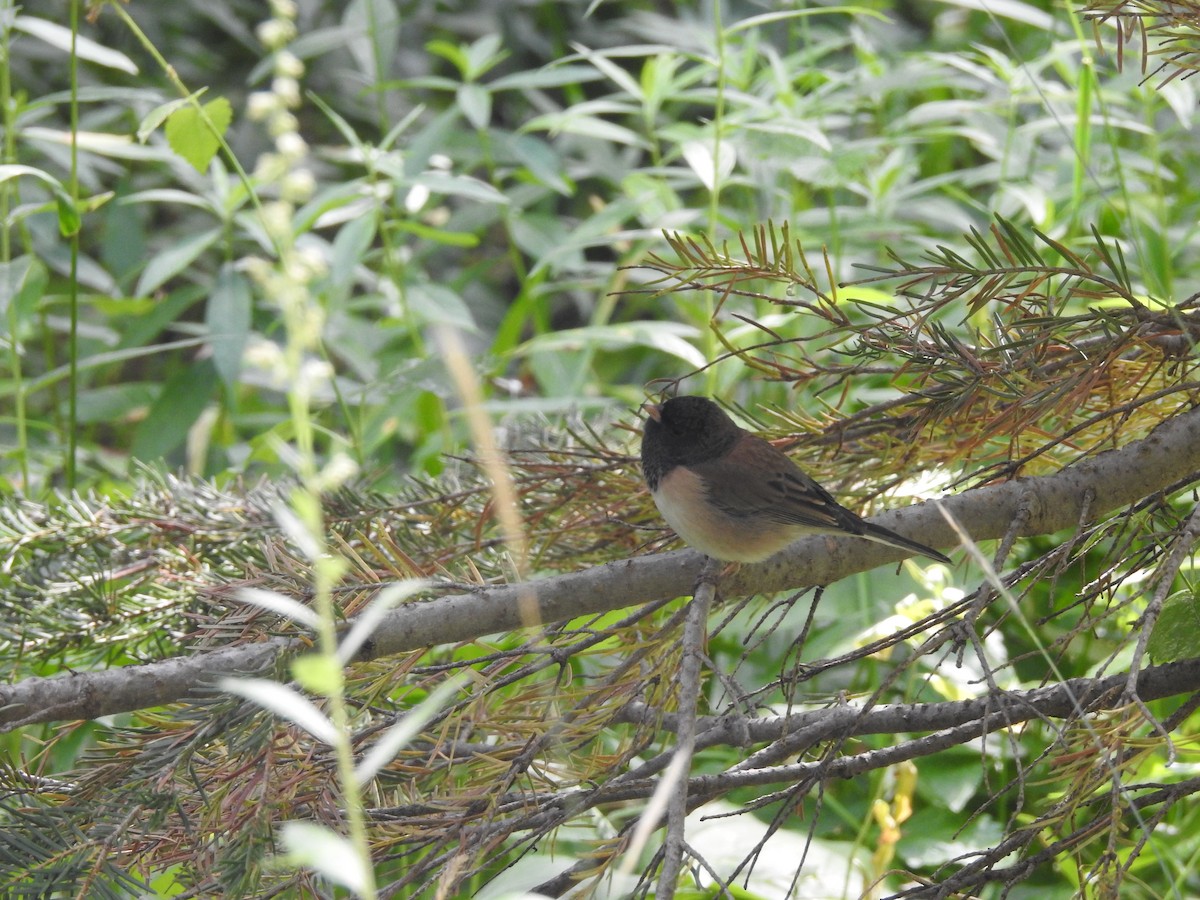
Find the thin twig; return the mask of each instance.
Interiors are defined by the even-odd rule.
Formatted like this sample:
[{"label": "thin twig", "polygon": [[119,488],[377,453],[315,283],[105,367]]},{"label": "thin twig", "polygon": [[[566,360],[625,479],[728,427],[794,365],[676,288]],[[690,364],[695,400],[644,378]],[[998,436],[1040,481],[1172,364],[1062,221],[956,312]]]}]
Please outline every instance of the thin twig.
[{"label": "thin twig", "polygon": [[679,682],[678,727],[675,753],[672,768],[683,775],[680,785],[671,795],[668,805],[667,818],[668,823],[663,865],[660,875],[656,895],[661,900],[673,900],[681,871],[685,844],[685,821],[688,810],[687,774],[695,747],[697,706],[701,688],[701,678],[707,634],[707,618],[715,593],[715,583],[721,567],[720,563],[710,558],[705,564],[685,621]]}]

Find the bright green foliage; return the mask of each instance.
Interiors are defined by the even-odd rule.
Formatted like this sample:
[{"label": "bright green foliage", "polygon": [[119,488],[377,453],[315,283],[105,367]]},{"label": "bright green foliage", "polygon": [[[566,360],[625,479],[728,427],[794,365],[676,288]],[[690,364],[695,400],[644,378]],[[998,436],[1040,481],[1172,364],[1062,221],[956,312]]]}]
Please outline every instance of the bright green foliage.
[{"label": "bright green foliage", "polygon": [[1156,662],[1168,662],[1200,656],[1200,599],[1191,591],[1168,598],[1164,604],[1149,641],[1148,652]]},{"label": "bright green foliage", "polygon": [[207,102],[200,106],[185,105],[173,111],[166,121],[165,131],[169,145],[201,173],[205,172],[209,164],[218,151],[220,138],[225,136],[232,119],[232,110],[228,100],[222,97]]},{"label": "bright green foliage", "polygon": [[[752,3],[414,3],[403,0],[253,4],[208,1],[104,5],[70,29],[65,6],[0,11],[0,453],[0,661],[12,680],[136,664],[284,635],[314,641],[314,655],[253,683],[96,722],[29,727],[3,744],[0,894],[163,895],[313,895],[335,883],[370,896],[367,840],[381,888],[403,896],[463,896],[501,876],[566,890],[565,867],[619,892],[632,827],[674,744],[654,717],[675,709],[679,647],[675,607],[644,607],[347,666],[318,645],[336,618],[368,615],[380,584],[422,576],[453,589],[518,578],[496,522],[488,480],[474,469],[463,391],[444,365],[444,329],[461,334],[516,483],[535,578],[656,549],[659,534],[635,464],[638,404],[664,386],[720,396],[749,425],[781,439],[848,505],[897,505],[917,477],[925,494],[1055,471],[1140,437],[1195,406],[1200,152],[1192,2],[1085,9],[1017,0],[775,9]],[[1200,815],[1181,771],[1195,764],[1196,713],[1164,699],[1020,725],[850,779],[785,780],[712,795],[742,808],[705,852],[729,851],[730,894],[895,894],[978,865],[1036,858],[1011,896],[1195,896]],[[973,567],[865,575],[798,598],[729,598],[712,613],[703,712],[714,716],[835,711],[844,701],[930,704],[1126,671],[1149,609],[1164,600],[1148,650],[1154,662],[1194,657],[1192,570],[1177,558],[1193,503],[1191,481],[1065,535],[1022,537],[1001,558],[1003,585]],[[846,759],[916,738],[898,732],[822,737],[793,760]],[[758,749],[731,740],[702,748],[692,774],[727,772]],[[346,770],[368,833],[354,836],[346,818]],[[654,843],[628,865],[651,874]],[[998,890],[985,879],[961,885],[964,895]]]}]

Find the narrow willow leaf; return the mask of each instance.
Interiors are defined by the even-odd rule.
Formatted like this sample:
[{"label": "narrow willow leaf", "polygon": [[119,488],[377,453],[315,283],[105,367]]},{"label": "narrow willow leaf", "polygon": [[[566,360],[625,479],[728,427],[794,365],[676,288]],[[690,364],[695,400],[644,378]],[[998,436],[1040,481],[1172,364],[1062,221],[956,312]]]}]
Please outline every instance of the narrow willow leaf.
[{"label": "narrow willow leaf", "polygon": [[381,590],[364,611],[354,618],[354,623],[339,647],[339,657],[344,664],[348,664],[354,657],[362,645],[376,629],[384,617],[394,607],[426,587],[427,582],[420,580],[408,580],[393,584]]},{"label": "narrow willow leaf", "polygon": [[415,738],[424,726],[436,716],[460,687],[465,679],[457,675],[440,684],[430,695],[414,708],[406,713],[393,725],[384,734],[371,748],[356,768],[357,781],[363,786],[372,779],[395,757],[396,753]]},{"label": "narrow willow leaf", "polygon": [[334,725],[310,700],[291,687],[268,679],[246,678],[222,678],[217,682],[220,690],[243,697],[284,720],[306,731],[316,739],[328,744],[333,744],[338,736]]},{"label": "narrow willow leaf", "polygon": [[361,859],[348,839],[325,826],[313,822],[291,821],[281,825],[281,837],[289,862],[310,869],[334,883],[360,894],[365,890],[368,881]]},{"label": "narrow willow leaf", "polygon": [[272,591],[259,588],[246,587],[238,590],[235,595],[239,601],[250,604],[285,617],[314,630],[320,625],[320,617],[313,609],[288,596]]}]

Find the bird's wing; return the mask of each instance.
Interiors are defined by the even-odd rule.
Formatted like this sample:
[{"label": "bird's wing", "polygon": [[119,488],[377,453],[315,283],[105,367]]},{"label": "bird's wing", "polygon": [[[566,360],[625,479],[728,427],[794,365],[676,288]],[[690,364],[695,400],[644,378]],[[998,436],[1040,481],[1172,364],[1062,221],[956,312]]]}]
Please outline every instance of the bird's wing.
[{"label": "bird's wing", "polygon": [[860,535],[866,530],[863,520],[839,504],[830,494],[775,447],[755,436],[742,437],[725,458],[692,466],[705,483],[710,501],[728,515],[735,518],[765,517],[772,521],[822,532],[838,532]]}]

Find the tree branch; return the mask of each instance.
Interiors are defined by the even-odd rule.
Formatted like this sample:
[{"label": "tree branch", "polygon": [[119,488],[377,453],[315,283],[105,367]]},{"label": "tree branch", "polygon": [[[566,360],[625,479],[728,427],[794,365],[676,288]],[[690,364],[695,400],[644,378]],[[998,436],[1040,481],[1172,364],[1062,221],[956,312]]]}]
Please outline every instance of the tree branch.
[{"label": "tree branch", "polygon": [[[687,594],[695,583],[705,557],[688,550],[615,561],[574,573],[522,584],[485,589],[405,604],[388,615],[358,658],[369,659],[521,628],[523,603],[533,603],[544,624]],[[1095,496],[1090,512],[1097,517],[1140,500],[1200,471],[1200,410],[1192,410],[1165,421],[1147,437],[1080,462],[1052,475],[1025,477],[968,491],[941,501],[977,542],[1002,537],[1019,511],[1026,516],[1021,535],[1039,535],[1077,526],[1085,497]],[[35,723],[98,717],[181,700],[207,689],[218,676],[266,670],[281,653],[299,652],[307,646],[303,641],[278,638],[261,643],[234,646],[189,657],[101,671],[30,679],[0,688],[0,731]],[[722,582],[722,593],[728,597],[825,584],[903,558],[903,551],[855,539],[815,537],[801,540],[764,564],[745,566]],[[879,515],[876,522],[941,549],[953,545],[952,531],[932,502]]]},{"label": "tree branch", "polygon": [[[683,864],[685,837],[685,820],[689,810],[686,782],[686,773],[691,771],[696,739],[696,711],[702,691],[702,679],[709,611],[714,600],[721,564],[711,559],[705,563],[702,575],[688,610],[683,636],[683,655],[680,667],[676,740],[671,769],[680,782],[677,787],[666,778],[659,787],[671,792],[667,804],[668,831],[663,850],[663,861],[656,893],[656,900],[673,900]],[[648,809],[645,815],[657,815]]]},{"label": "tree branch", "polygon": [[[880,705],[866,710],[849,704],[784,716],[756,717],[731,716],[703,717],[695,721],[697,750],[717,745],[745,747],[781,740],[806,731],[809,739],[790,748],[793,754],[801,754],[816,744],[834,738],[848,738],[875,734],[928,732],[985,722],[991,731],[1038,718],[1065,718],[1117,707],[1129,701],[1124,695],[1130,679],[1124,672],[1100,678],[1077,678],[1033,690],[1007,691],[966,700],[908,704]],[[1138,696],[1148,701],[1200,690],[1200,659],[1190,659],[1142,669],[1135,678]],[[616,721],[651,724],[668,732],[677,729],[679,716],[636,703],[627,705],[618,715]]]},{"label": "tree branch", "polygon": [[[991,698],[933,704],[881,707],[866,712],[843,707],[743,723],[726,730],[721,723],[697,735],[697,748],[718,743],[714,730],[727,743],[741,745],[738,735],[752,728],[752,739],[774,740],[823,720],[831,723],[821,739],[877,733],[940,730],[878,749],[748,770],[737,766],[715,774],[693,775],[678,789],[694,807],[745,788],[790,785],[803,792],[804,785],[827,779],[854,777],[901,762],[928,756],[1014,724],[1036,718],[1065,718],[1124,706],[1125,674],[1098,678],[1082,678],[1030,691],[1012,692]],[[528,795],[513,796],[513,809],[520,820],[466,826],[456,835],[464,846],[476,846],[521,832],[547,833],[586,810],[616,803],[644,803],[661,784],[656,759],[583,793],[573,788],[539,797],[535,809],[529,810]],[[1136,692],[1147,700],[1195,690],[1200,683],[1199,659],[1145,669],[1138,676]],[[1041,830],[1021,829],[990,850],[978,855],[979,864],[967,864],[959,873],[933,887],[987,882],[991,865],[1026,846]],[[555,897],[597,868],[597,858],[590,856],[562,874],[537,886],[536,892]],[[1039,852],[1028,866],[1023,860],[1006,870],[1014,881],[1049,857]],[[1140,806],[1168,802],[1177,795],[1171,784],[1142,799]],[[1058,842],[1059,852],[1079,838],[1075,837]],[[698,725],[727,722],[722,718],[699,720]],[[1195,791],[1194,778],[1182,790]],[[929,896],[948,896],[931,890]],[[661,754],[669,759],[674,750]],[[913,896],[925,894],[914,888]]]}]

